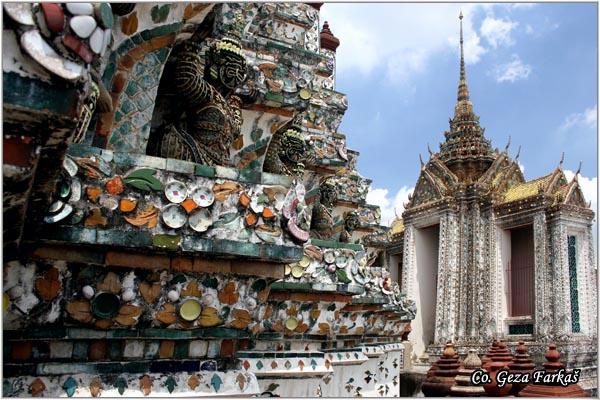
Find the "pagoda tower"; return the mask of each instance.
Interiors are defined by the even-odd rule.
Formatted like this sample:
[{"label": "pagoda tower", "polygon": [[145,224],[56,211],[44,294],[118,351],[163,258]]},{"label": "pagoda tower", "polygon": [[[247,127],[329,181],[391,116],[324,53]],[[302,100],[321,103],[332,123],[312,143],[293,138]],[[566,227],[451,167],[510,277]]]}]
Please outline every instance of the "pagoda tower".
[{"label": "pagoda tower", "polygon": [[[398,276],[402,292],[416,301],[417,314],[411,325],[412,360],[427,360],[431,363],[441,356],[446,342],[451,340],[462,357],[471,346],[483,355],[489,343],[503,338],[511,349],[520,341],[527,341],[534,362],[541,362],[545,342],[552,340],[569,343],[568,367],[588,367],[596,361],[594,338],[596,334],[596,269],[591,231],[594,215],[577,182],[578,173],[571,181],[566,180],[561,161],[555,171],[527,182],[518,164],[519,150],[514,158],[509,154],[510,142],[501,150],[492,146],[475,112],[467,79],[464,54],[463,17],[460,13],[460,57],[457,99],[444,141],[437,152],[429,150],[429,160],[421,162],[420,174],[403,213],[391,224],[386,256],[392,266],[398,266],[392,275]],[[583,378],[585,389],[595,387],[595,373],[586,368]]]},{"label": "pagoda tower", "polygon": [[470,98],[465,69],[462,21],[463,17],[462,12],[459,17],[460,21],[460,74],[457,97],[457,102],[455,106],[454,116],[450,121],[450,130],[444,133],[446,140],[440,147],[439,159],[462,181],[470,183],[476,181],[489,167],[495,158],[489,140],[484,137],[484,130],[479,123],[479,116],[474,113],[473,106]]}]

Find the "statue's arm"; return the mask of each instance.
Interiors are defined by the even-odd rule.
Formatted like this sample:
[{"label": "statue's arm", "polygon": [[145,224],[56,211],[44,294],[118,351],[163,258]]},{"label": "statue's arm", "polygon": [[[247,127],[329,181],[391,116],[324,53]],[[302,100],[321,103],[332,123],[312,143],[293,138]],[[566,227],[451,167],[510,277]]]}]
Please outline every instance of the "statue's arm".
[{"label": "statue's arm", "polygon": [[229,104],[231,108],[233,116],[232,124],[236,131],[241,133],[241,127],[243,122],[242,113],[242,100],[239,96],[235,95],[231,95],[229,98]]},{"label": "statue's arm", "polygon": [[175,78],[175,83],[178,93],[183,96],[189,106],[193,106],[205,103],[211,99],[213,88],[203,78],[203,63],[200,54],[200,46],[195,43],[186,43],[184,48],[180,55],[176,65]]}]

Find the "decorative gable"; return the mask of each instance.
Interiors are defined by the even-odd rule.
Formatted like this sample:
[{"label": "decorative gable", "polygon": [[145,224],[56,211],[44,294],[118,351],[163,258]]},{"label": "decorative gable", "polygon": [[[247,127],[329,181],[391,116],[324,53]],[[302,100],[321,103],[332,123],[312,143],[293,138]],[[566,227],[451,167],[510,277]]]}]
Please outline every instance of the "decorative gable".
[{"label": "decorative gable", "polygon": [[444,197],[445,188],[441,187],[442,183],[437,180],[429,171],[423,170],[418,180],[412,196],[409,200],[408,208],[414,207],[433,201],[438,200]]},{"label": "decorative gable", "polygon": [[556,194],[557,202],[562,204],[566,204],[579,207],[587,208],[590,206],[586,201],[578,181],[574,179],[568,184],[563,186]]}]

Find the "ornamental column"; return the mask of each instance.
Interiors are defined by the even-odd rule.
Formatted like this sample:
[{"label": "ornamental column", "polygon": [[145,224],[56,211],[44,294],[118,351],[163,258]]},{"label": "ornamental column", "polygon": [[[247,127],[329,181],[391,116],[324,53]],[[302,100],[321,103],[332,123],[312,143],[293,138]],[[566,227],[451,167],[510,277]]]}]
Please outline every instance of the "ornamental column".
[{"label": "ornamental column", "polygon": [[534,330],[534,334],[539,337],[545,337],[550,333],[551,308],[552,301],[550,297],[548,269],[549,265],[552,271],[554,266],[548,264],[547,250],[548,246],[548,239],[546,231],[547,222],[545,212],[542,211],[535,214],[533,223],[534,245],[534,276],[535,288],[534,299],[535,303],[534,308],[534,315],[535,321]]},{"label": "ornamental column", "polygon": [[326,66],[329,72],[331,72],[330,78],[333,84],[332,89],[335,88],[336,68],[336,49],[340,44],[340,40],[334,36],[330,29],[329,25],[327,21],[325,21],[322,29],[319,36],[320,40],[321,54],[325,56],[327,60],[326,62]]},{"label": "ornamental column", "polygon": [[[552,294],[553,314],[553,327],[552,332],[555,337],[560,337],[571,333],[571,308],[569,278],[567,231],[565,221],[560,218],[551,221],[550,228],[551,235],[550,248],[552,253],[551,272],[550,278],[552,283],[553,290]],[[539,267],[536,258],[536,272]]]}]

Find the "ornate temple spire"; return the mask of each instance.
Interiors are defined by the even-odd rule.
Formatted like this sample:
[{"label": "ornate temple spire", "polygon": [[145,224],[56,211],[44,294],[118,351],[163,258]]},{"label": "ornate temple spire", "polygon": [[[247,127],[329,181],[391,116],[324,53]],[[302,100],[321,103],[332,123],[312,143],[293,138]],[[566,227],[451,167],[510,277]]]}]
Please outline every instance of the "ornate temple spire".
[{"label": "ornate temple spire", "polygon": [[473,112],[473,106],[470,100],[469,91],[466,76],[464,53],[463,25],[462,23],[463,15],[461,10],[459,15],[460,25],[460,72],[457,97],[457,103],[455,107],[455,113],[454,117],[455,119],[460,116],[476,117]]},{"label": "ornate temple spire", "polygon": [[450,119],[450,130],[444,133],[447,140],[440,146],[440,158],[461,180],[472,181],[476,180],[478,175],[482,174],[494,158],[490,142],[484,136],[484,130],[479,123],[479,117],[474,113],[467,82],[466,75],[464,51],[463,27],[462,23],[463,17],[462,11],[459,16],[460,24],[460,71],[457,98],[453,118]]},{"label": "ornate temple spire", "polygon": [[465,65],[464,58],[464,51],[463,28],[462,23],[463,15],[461,10],[459,15],[460,25],[460,75],[457,100],[460,102],[462,100],[469,100],[469,96],[468,87],[466,79]]}]

